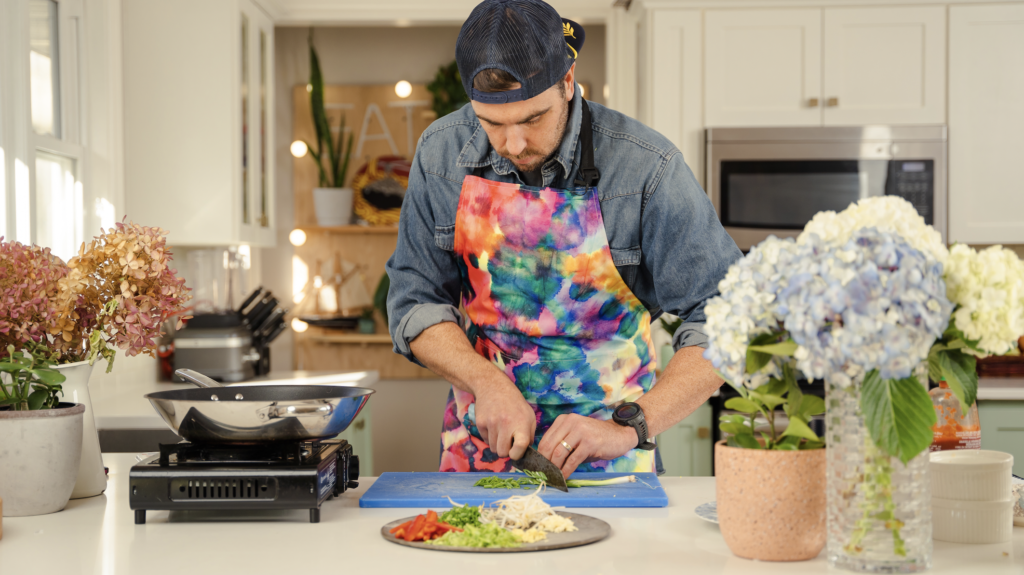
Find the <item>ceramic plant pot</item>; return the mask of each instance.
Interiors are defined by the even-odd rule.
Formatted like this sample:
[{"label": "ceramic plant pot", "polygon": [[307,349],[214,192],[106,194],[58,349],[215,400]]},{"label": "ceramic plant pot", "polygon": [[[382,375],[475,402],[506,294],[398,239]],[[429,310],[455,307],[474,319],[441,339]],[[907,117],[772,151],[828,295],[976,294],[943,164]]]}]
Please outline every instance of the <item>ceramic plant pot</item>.
[{"label": "ceramic plant pot", "polygon": [[351,223],[354,199],[354,191],[350,188],[314,188],[313,193],[315,213],[319,226],[345,226]]},{"label": "ceramic plant pot", "polygon": [[87,361],[57,366],[56,369],[67,378],[61,387],[64,393],[62,397],[66,401],[84,405],[86,410],[83,416],[83,427],[81,457],[79,471],[71,499],[77,499],[95,496],[104,492],[106,487],[106,479],[94,417],[94,412],[88,385],[93,368]]},{"label": "ceramic plant pot", "polygon": [[25,516],[46,514],[60,511],[68,502],[78,475],[82,441],[84,404],[60,403],[56,409],[28,411],[0,411],[0,479],[0,497],[3,501],[4,516]]},{"label": "ceramic plant pot", "polygon": [[715,446],[717,512],[722,535],[731,551],[739,557],[764,561],[798,561],[812,559],[822,551],[826,542],[826,449],[798,451],[759,450],[729,447],[721,440]]}]

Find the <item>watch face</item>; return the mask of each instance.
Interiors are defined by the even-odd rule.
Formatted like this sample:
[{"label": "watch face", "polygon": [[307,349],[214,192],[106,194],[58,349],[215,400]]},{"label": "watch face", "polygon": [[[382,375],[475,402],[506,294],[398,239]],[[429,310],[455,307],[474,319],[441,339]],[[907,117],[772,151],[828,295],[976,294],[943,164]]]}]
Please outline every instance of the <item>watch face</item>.
[{"label": "watch face", "polygon": [[639,407],[635,405],[627,404],[619,407],[616,411],[616,415],[620,418],[624,420],[628,420],[636,416],[639,412]]}]

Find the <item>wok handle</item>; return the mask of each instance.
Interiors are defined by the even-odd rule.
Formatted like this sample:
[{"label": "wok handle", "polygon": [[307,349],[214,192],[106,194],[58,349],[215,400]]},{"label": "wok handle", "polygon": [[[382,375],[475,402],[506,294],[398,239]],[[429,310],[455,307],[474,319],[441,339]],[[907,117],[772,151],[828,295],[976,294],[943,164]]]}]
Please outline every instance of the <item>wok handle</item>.
[{"label": "wok handle", "polygon": [[328,403],[317,405],[302,404],[298,405],[272,405],[262,408],[257,411],[259,415],[260,419],[272,420],[287,417],[293,417],[314,416],[327,417],[333,414],[334,406]]},{"label": "wok handle", "polygon": [[202,388],[214,388],[225,387],[211,378],[205,375],[190,369],[179,369],[174,372],[181,378]]}]

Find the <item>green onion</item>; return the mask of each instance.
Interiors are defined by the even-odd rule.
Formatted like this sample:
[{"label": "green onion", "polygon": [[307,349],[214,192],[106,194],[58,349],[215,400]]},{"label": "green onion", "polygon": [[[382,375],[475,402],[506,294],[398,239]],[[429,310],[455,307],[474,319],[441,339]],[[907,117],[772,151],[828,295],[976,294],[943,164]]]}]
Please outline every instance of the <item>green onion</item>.
[{"label": "green onion", "polygon": [[[509,489],[520,488],[530,485],[538,485],[547,483],[546,475],[542,472],[524,470],[526,478],[503,478],[495,476],[483,478],[477,481],[474,485],[489,488],[504,488]],[[602,480],[566,480],[566,486],[572,488],[602,486],[637,482],[636,475],[628,475]]]}]

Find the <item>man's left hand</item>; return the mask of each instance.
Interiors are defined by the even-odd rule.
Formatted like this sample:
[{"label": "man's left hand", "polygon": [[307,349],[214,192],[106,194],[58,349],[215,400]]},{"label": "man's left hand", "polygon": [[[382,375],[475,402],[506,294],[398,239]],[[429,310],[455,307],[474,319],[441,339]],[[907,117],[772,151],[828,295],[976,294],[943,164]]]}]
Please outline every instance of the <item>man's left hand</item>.
[{"label": "man's left hand", "polygon": [[[619,425],[610,420],[604,421],[576,414],[564,414],[557,417],[538,445],[538,452],[562,469],[563,477],[568,478],[577,467],[586,461],[607,460],[619,457],[636,447],[638,439],[637,434],[633,428]],[[563,445],[563,441],[571,447],[571,451]]]}]

